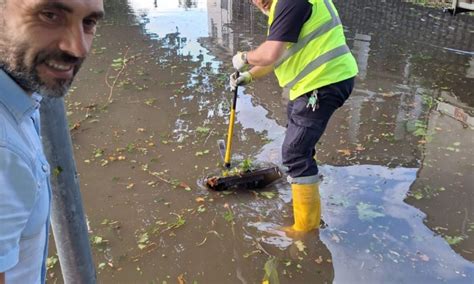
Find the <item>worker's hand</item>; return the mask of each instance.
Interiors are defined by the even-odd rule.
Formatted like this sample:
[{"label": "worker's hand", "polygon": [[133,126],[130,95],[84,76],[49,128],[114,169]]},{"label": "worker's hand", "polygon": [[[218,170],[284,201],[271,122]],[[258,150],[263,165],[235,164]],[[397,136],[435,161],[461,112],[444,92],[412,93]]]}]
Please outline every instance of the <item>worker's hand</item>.
[{"label": "worker's hand", "polygon": [[246,52],[239,52],[235,55],[234,56],[232,60],[234,68],[239,71],[242,71],[248,67],[247,54]]},{"label": "worker's hand", "polygon": [[246,85],[252,82],[253,80],[252,76],[250,72],[241,72],[237,78],[237,72],[234,73],[230,75],[230,86],[233,91],[235,90],[237,86],[241,86]]}]

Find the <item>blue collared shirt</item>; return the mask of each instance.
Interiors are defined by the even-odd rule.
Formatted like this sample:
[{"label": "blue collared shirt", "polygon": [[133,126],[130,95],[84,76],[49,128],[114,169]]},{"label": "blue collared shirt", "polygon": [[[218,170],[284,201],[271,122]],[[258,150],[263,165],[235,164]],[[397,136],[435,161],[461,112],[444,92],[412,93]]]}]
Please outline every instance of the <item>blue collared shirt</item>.
[{"label": "blue collared shirt", "polygon": [[44,283],[45,279],[49,220],[51,192],[50,179],[50,168],[44,155],[40,135],[40,129],[39,108],[41,97],[35,94],[30,96],[21,89],[4,71],[0,69],[0,272],[5,272],[7,283]]}]

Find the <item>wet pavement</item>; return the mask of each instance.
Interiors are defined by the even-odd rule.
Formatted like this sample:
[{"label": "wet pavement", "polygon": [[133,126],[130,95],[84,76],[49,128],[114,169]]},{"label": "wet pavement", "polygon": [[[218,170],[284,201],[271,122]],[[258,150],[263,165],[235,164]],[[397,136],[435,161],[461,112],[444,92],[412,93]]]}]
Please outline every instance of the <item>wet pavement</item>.
[{"label": "wet pavement", "polygon": [[[474,142],[472,118],[474,114],[474,18],[464,15],[452,17],[439,11],[396,1],[336,1],[348,41],[360,68],[356,89],[347,102],[333,117],[322,140],[317,146],[322,179],[321,189],[325,226],[319,233],[293,239],[278,231],[280,226],[292,224],[290,185],[283,181],[261,191],[212,192],[199,186],[198,181],[221,164],[216,141],[226,136],[231,93],[227,86],[231,57],[236,51],[254,48],[265,39],[266,19],[246,1],[207,0],[106,1],[107,18],[101,27],[92,53],[68,97],[67,105],[84,203],[90,225],[91,240],[100,283],[247,283],[261,283],[267,273],[274,282],[276,273],[280,283],[474,283]],[[285,131],[285,102],[274,76],[239,90],[234,145],[235,157],[280,163],[280,147]],[[49,272],[50,283],[61,282],[57,263]]]}]

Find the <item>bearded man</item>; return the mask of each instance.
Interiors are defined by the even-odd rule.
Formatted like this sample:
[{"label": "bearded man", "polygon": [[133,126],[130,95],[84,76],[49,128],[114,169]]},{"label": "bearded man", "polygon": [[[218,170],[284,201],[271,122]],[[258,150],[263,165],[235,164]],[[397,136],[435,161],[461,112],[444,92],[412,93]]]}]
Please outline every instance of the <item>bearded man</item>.
[{"label": "bearded man", "polygon": [[39,109],[42,96],[60,97],[65,95],[91,47],[98,22],[103,15],[103,0],[0,0],[0,235],[0,284],[11,283],[45,283],[45,262],[47,255],[51,188],[49,179],[50,169],[41,145]]}]

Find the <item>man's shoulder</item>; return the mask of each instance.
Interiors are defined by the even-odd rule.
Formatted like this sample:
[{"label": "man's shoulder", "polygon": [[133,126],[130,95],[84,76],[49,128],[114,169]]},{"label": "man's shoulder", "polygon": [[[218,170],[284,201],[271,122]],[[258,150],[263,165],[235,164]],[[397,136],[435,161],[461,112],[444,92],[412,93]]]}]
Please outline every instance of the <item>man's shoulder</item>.
[{"label": "man's shoulder", "polygon": [[313,5],[309,1],[305,0],[279,0],[275,8],[275,17],[279,17],[283,19],[288,19],[288,21],[295,19],[304,18],[308,16],[311,13]]},{"label": "man's shoulder", "polygon": [[30,159],[24,139],[21,133],[20,125],[16,122],[11,113],[0,103],[0,147],[8,150],[20,156],[26,160],[30,160]]},{"label": "man's shoulder", "polygon": [[277,4],[277,8],[290,8],[294,7],[305,8],[311,8],[312,6],[312,4],[307,0],[279,0]]}]

